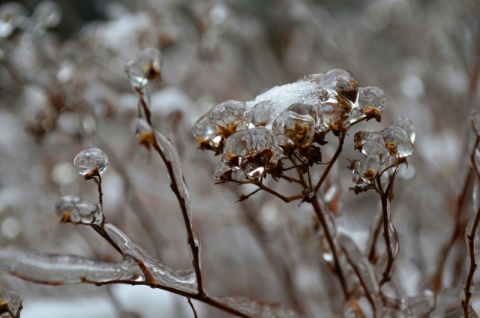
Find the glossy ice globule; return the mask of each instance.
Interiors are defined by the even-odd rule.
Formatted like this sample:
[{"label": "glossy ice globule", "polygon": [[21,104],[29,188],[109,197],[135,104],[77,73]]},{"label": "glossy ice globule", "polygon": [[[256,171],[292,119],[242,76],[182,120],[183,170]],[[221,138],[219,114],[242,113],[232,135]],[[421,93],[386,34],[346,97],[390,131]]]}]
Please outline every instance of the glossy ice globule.
[{"label": "glossy ice globule", "polygon": [[107,170],[109,161],[107,156],[102,150],[98,148],[92,147],[93,148],[88,148],[82,151],[76,156],[74,160],[74,164],[79,174],[85,176],[93,174],[97,172],[101,175]]}]

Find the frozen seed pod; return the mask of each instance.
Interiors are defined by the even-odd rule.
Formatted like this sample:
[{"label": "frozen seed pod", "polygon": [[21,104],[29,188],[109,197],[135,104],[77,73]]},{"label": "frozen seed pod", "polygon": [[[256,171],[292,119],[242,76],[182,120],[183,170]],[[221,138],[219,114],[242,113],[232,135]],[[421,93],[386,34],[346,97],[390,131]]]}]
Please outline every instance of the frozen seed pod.
[{"label": "frozen seed pod", "polygon": [[401,127],[397,126],[391,126],[381,132],[383,137],[385,141],[385,145],[390,154],[395,156],[398,158],[405,158],[411,156],[413,153],[413,143],[411,142],[411,138],[405,129]]},{"label": "frozen seed pod", "polygon": [[327,72],[323,77],[323,81],[321,82],[325,89],[330,89],[336,92],[336,94],[342,98],[344,98],[351,102],[355,102],[357,95],[357,83],[355,79],[352,74],[348,71],[341,69],[334,69]]},{"label": "frozen seed pod", "polygon": [[246,107],[244,102],[232,100],[227,100],[217,105],[195,122],[192,131],[195,138],[202,149],[209,149],[213,150],[217,153],[221,153],[225,139],[239,130],[244,126]]},{"label": "frozen seed pod", "polygon": [[[246,117],[246,121],[254,127],[264,126],[268,126],[270,124],[274,121],[275,105],[272,101],[268,100],[257,103],[247,114]],[[251,128],[253,127],[248,127]]]},{"label": "frozen seed pod", "polygon": [[104,152],[100,149],[92,147],[81,151],[74,159],[74,165],[77,169],[78,173],[86,177],[90,177],[96,174],[102,175],[106,171],[108,167],[108,158]]},{"label": "frozen seed pod", "polygon": [[161,71],[162,57],[160,51],[154,48],[146,48],[138,54],[136,58],[125,63],[125,69],[133,87],[139,87],[143,88],[147,85],[148,81],[157,79],[161,80]]},{"label": "frozen seed pod", "polygon": [[312,109],[309,105],[301,104],[294,104],[290,106],[277,117],[273,125],[273,130],[276,135],[283,135],[292,141],[297,145],[301,147],[305,147],[311,144],[313,140],[315,131],[315,120],[313,116],[315,116]]},{"label": "frozen seed pod", "polygon": [[263,127],[256,127],[249,129],[240,131],[228,138],[225,144],[223,157],[214,174],[218,179],[229,175],[234,180],[241,181],[254,180],[263,177],[264,173],[267,168],[276,166],[282,152],[281,148],[277,144],[275,139],[271,131]]},{"label": "frozen seed pod", "polygon": [[59,219],[61,223],[91,224],[99,225],[103,224],[105,219],[103,214],[99,205],[96,205],[88,201],[81,198],[74,196],[68,195],[61,198],[56,202],[55,207],[55,212]]},{"label": "frozen seed pod", "polygon": [[415,140],[416,135],[414,126],[412,122],[408,117],[403,116],[398,118],[397,118],[393,124],[393,126],[397,126],[402,128],[406,131],[410,138],[411,143],[413,144]]}]

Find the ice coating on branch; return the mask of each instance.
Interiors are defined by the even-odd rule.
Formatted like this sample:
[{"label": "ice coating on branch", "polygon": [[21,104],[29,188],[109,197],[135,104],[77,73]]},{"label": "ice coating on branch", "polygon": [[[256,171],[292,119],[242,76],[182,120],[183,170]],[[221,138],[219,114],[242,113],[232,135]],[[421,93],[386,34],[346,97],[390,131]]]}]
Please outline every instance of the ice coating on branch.
[{"label": "ice coating on branch", "polygon": [[155,282],[169,287],[193,293],[197,291],[197,282],[195,272],[190,270],[182,271],[178,271],[174,270],[157,260],[153,258],[144,250],[132,241],[119,229],[110,223],[106,223],[104,226],[104,230],[109,236],[119,247],[125,255],[129,255],[142,262],[145,266],[149,273],[155,280]]},{"label": "ice coating on branch", "polygon": [[294,311],[281,305],[272,305],[255,301],[242,297],[214,297],[215,300],[223,304],[225,304],[229,307],[239,311],[245,315],[250,317],[267,318],[295,318],[299,316]]},{"label": "ice coating on branch", "polygon": [[125,69],[128,76],[130,80],[132,87],[145,88],[149,80],[157,79],[161,80],[162,62],[162,56],[159,50],[152,48],[146,48],[139,53],[135,59],[127,61],[125,64]]},{"label": "ice coating on branch", "polygon": [[57,285],[89,282],[93,283],[118,282],[130,280],[135,280],[143,276],[137,265],[131,258],[127,258],[118,263],[111,263],[92,260],[85,257],[68,255],[50,254],[27,250],[21,250],[13,248],[5,248],[0,250],[0,270],[23,278],[21,279],[52,285]]},{"label": "ice coating on branch", "polygon": [[[276,143],[275,139],[271,131],[262,126],[239,131],[227,139],[224,149],[222,160],[215,171],[214,175],[218,179],[231,179],[239,181],[256,180],[264,176],[265,170],[276,165],[280,157],[282,150]],[[231,176],[227,175],[231,172]]]},{"label": "ice coating on branch", "polygon": [[59,219],[61,223],[93,224],[100,225],[106,220],[101,210],[100,206],[83,199],[75,196],[68,195],[64,196],[57,201],[55,205],[55,212]]},{"label": "ice coating on branch", "polygon": [[107,170],[109,161],[105,153],[100,149],[92,147],[81,151],[74,159],[74,165],[77,169],[78,173],[84,176],[91,176],[97,173],[97,172],[101,175]]},{"label": "ice coating on branch", "polygon": [[381,311],[382,303],[382,299],[380,293],[380,287],[373,267],[369,260],[364,256],[349,236],[342,234],[338,235],[338,242],[339,244],[345,252],[348,260],[354,269],[359,278],[367,296],[371,299],[374,313],[378,315],[379,311]]}]

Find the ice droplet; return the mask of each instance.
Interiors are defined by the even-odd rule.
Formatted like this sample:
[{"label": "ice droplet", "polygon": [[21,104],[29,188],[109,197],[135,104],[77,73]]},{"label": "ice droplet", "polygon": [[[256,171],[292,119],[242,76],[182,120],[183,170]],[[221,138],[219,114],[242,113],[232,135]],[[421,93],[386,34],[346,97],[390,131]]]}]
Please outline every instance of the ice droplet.
[{"label": "ice droplet", "polygon": [[32,19],[35,28],[45,29],[54,28],[60,23],[62,16],[61,10],[58,4],[53,1],[43,1],[37,5],[32,15]]},{"label": "ice droplet", "polygon": [[8,315],[4,317],[11,317],[15,318],[20,317],[20,315],[22,307],[22,298],[17,294],[2,287],[0,287],[0,297],[2,308],[2,313]]},{"label": "ice droplet", "polygon": [[75,157],[74,161],[74,165],[77,169],[78,173],[84,176],[92,175],[97,172],[101,175],[107,170],[108,166],[108,158],[104,152],[100,149],[93,147],[92,148],[88,148],[82,151]]},{"label": "ice droplet", "polygon": [[0,38],[7,38],[19,25],[26,17],[26,9],[21,5],[17,3],[11,2],[6,2],[0,6]]},{"label": "ice droplet", "polygon": [[55,212],[60,219],[60,223],[64,223],[91,224],[99,225],[103,223],[105,219],[100,207],[88,201],[81,198],[74,196],[68,195],[64,196],[57,201],[55,205]]},{"label": "ice droplet", "polygon": [[139,53],[135,59],[127,61],[125,64],[125,70],[130,80],[133,87],[145,88],[149,80],[160,79],[161,81],[162,61],[162,56],[159,50],[152,48],[146,48]]}]

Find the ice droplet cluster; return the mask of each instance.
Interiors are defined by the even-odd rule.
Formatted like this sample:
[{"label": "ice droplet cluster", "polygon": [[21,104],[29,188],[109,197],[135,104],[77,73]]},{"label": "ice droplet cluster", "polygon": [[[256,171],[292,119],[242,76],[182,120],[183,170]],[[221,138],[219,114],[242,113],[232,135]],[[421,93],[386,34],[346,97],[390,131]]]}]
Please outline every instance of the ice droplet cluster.
[{"label": "ice droplet cluster", "polygon": [[59,219],[61,223],[91,224],[100,225],[104,223],[105,219],[100,205],[92,203],[76,196],[66,195],[61,198],[56,202],[55,207],[55,212]]},{"label": "ice droplet cluster", "polygon": [[230,100],[225,101],[215,106],[198,120],[193,127],[193,134],[202,149],[212,150],[217,154],[224,154],[214,174],[215,179],[242,181],[256,180],[274,171],[282,156],[294,153],[309,162],[318,162],[320,151],[317,145],[321,145],[326,134],[330,131],[337,135],[345,131],[352,125],[364,119],[368,120],[374,118],[380,120],[381,112],[385,105],[385,96],[381,89],[374,87],[358,87],[356,80],[350,72],[340,69],[335,69],[328,72],[309,75],[296,82],[275,87],[258,96],[254,100],[246,102]]},{"label": "ice droplet cluster", "polygon": [[108,158],[104,152],[101,149],[92,147],[93,148],[88,148],[78,153],[74,160],[74,165],[78,172],[80,174],[87,177],[92,176],[97,173],[101,175],[107,170],[108,166]]},{"label": "ice droplet cluster", "polygon": [[354,135],[355,148],[362,152],[366,157],[362,160],[356,160],[352,161],[353,179],[355,186],[354,191],[357,193],[368,190],[372,185],[372,179],[390,167],[397,166],[405,161],[406,158],[412,155],[413,151],[413,144],[415,140],[415,133],[413,123],[407,117],[400,117],[389,127],[379,132],[373,132],[359,131]]}]

